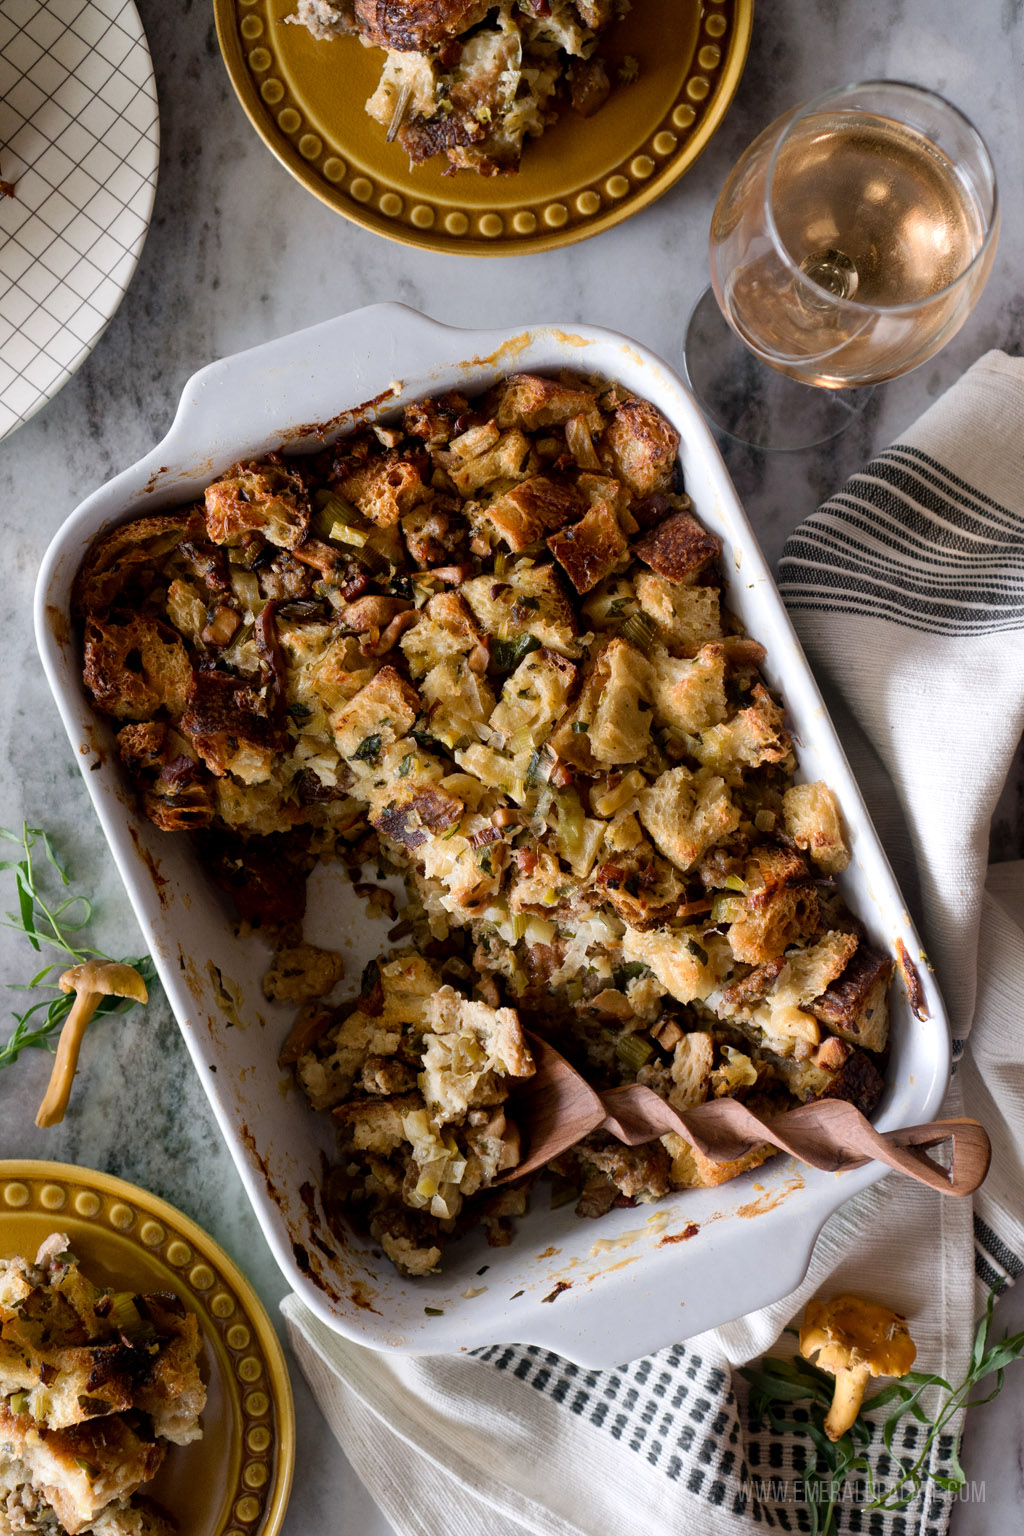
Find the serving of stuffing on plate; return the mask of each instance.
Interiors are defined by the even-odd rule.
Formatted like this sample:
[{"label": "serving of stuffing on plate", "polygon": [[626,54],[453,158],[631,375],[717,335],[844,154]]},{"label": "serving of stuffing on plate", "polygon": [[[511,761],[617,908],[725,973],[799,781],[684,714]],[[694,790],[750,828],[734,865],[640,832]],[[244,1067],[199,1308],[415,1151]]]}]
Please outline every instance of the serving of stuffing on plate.
[{"label": "serving of stuffing on plate", "polygon": [[199,1418],[207,1398],[197,1365],[201,1342],[197,1320],[173,1294],[119,1292],[97,1286],[85,1276],[65,1234],[54,1233],[44,1241],[33,1261],[20,1257],[0,1259],[0,1536],[169,1536],[176,1526],[163,1511],[137,1494],[158,1472],[170,1444],[187,1445],[202,1436]]},{"label": "serving of stuffing on plate", "polygon": [[[398,420],[363,427],[319,451],[238,464],[208,487],[202,503],[124,523],[94,544],[75,583],[87,687],[97,708],[116,720],[118,751],[144,811],[159,828],[190,835],[206,871],[277,945],[266,994],[301,1005],[282,1052],[315,1109],[334,1117],[340,1153],[323,1189],[328,1214],[360,1220],[403,1273],[429,1273],[452,1237],[482,1223],[492,1243],[507,1242],[533,1179],[506,1181],[521,1159],[516,1100],[534,1072],[529,1033],[551,1042],[598,1088],[640,1081],[681,1111],[726,1094],[768,1114],[826,1095],[849,1099],[870,1114],[883,1091],[891,959],[871,944],[835,884],[849,857],[838,803],[825,783],[801,783],[782,702],[761,677],[764,647],[743,632],[726,605],[720,540],[697,520],[680,479],[677,432],[656,407],[612,382],[571,375],[510,375],[474,399],[455,390],[408,405]],[[632,1149],[596,1133],[554,1161],[555,1193],[586,1215],[729,1179],[771,1154],[765,1146],[728,1165],[701,1156],[676,1134]],[[395,897],[367,878],[399,873],[407,895],[390,934],[395,948],[366,968],[356,995],[338,1003],[340,957],[302,942],[304,876],[321,860],[343,860],[361,894],[386,909]]]},{"label": "serving of stuffing on plate", "polygon": [[413,166],[442,154],[452,170],[469,169],[485,176],[516,171],[526,138],[539,136],[557,117],[561,97],[583,118],[594,114],[605,101],[613,85],[598,49],[609,25],[629,9],[629,0],[449,0],[300,0],[289,21],[305,26],[322,41],[354,33],[364,45],[385,50],[386,58],[377,88],[366,104],[366,112],[406,149]]}]

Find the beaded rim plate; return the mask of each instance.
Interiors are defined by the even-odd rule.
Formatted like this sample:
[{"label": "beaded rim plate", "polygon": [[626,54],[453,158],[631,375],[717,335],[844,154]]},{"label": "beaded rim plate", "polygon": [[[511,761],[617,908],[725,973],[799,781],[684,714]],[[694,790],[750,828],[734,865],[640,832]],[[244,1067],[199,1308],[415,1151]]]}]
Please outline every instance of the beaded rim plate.
[{"label": "beaded rim plate", "polygon": [[171,1447],[159,1475],[144,1491],[170,1512],[187,1536],[275,1536],[280,1531],[292,1480],[295,1445],[294,1411],[290,1383],[282,1349],[261,1301],[229,1257],[199,1226],[166,1202],[111,1175],[59,1163],[0,1160],[0,1256],[33,1255],[42,1239],[53,1231],[66,1232],[89,1277],[99,1283],[174,1291],[198,1316],[204,1340],[203,1371],[208,1390],[203,1439],[188,1447]]},{"label": "beaded rim plate", "polygon": [[752,27],[753,0],[633,0],[632,12],[610,30],[604,50],[613,80],[624,58],[636,59],[640,74],[631,84],[619,84],[600,111],[585,122],[567,108],[539,140],[528,141],[517,175],[488,178],[466,172],[444,176],[440,159],[410,170],[407,154],[397,142],[387,144],[383,128],[366,115],[363,104],[376,86],[384,54],[349,37],[317,42],[304,26],[287,24],[295,0],[214,0],[219,41],[231,81],[253,126],[286,168],[310,191],[350,220],[390,239],[439,252],[482,256],[524,254],[568,245],[620,223],[667,191],[696,160],[717,128],[736,91],[745,61]]}]

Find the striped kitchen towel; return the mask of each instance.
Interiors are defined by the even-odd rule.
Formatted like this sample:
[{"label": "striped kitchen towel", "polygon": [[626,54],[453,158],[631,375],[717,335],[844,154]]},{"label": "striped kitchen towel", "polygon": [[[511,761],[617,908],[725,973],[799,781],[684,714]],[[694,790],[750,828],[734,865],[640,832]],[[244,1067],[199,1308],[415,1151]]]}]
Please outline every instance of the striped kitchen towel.
[{"label": "striped kitchen towel", "polygon": [[[587,1371],[534,1346],[496,1346],[471,1356],[414,1358],[376,1354],[330,1333],[290,1296],[283,1305],[296,1356],[347,1455],[401,1536],[676,1536],[739,1536],[754,1526],[788,1531],[813,1529],[806,1471],[811,1443],[802,1435],[775,1436],[750,1422],[736,1365],[786,1344],[783,1330],[811,1295],[851,1290],[885,1301],[910,1317],[920,1366],[956,1380],[966,1367],[974,1318],[987,1294],[1013,1281],[1024,1267],[1024,1222],[1015,1192],[1024,1187],[1024,1106],[1016,1025],[1024,986],[1024,863],[987,867],[989,824],[1024,725],[1024,363],[991,352],[910,430],[800,527],[786,546],[780,569],[781,590],[828,700],[885,845],[924,934],[946,996],[960,1062],[945,1109],[982,1118],[994,1142],[993,1172],[973,1202],[953,1201],[890,1176],[845,1205],[824,1227],[800,1290],[771,1308],[613,1371]],[[929,1484],[901,1514],[867,1509],[867,1491],[853,1487],[841,1505],[840,1530],[876,1536],[944,1536],[952,1500]],[[916,1460],[918,1428],[911,1422],[890,1447],[874,1444],[872,1469],[882,1488],[892,1483],[896,1458]],[[929,1472],[948,1467],[960,1425],[932,1449]]]}]

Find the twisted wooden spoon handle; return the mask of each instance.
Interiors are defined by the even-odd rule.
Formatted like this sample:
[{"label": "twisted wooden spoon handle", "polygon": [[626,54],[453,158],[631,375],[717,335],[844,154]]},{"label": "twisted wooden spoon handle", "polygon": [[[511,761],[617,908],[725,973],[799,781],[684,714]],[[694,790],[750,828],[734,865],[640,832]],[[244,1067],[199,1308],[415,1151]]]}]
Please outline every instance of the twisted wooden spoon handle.
[{"label": "twisted wooden spoon handle", "polygon": [[[629,1085],[600,1094],[607,1113],[601,1127],[628,1145],[637,1145],[669,1131],[681,1135],[702,1154],[718,1162],[734,1161],[758,1145],[770,1144],[817,1168],[838,1173],[877,1160],[945,1194],[964,1196],[978,1187],[987,1174],[991,1153],[989,1138],[980,1123],[961,1117],[883,1133],[878,1132],[856,1106],[843,1100],[820,1100],[770,1118],[761,1118],[735,1099],[719,1099],[682,1113],[675,1110],[650,1089],[640,1085]],[[948,1169],[927,1156],[927,1149],[948,1142],[952,1150]]]}]

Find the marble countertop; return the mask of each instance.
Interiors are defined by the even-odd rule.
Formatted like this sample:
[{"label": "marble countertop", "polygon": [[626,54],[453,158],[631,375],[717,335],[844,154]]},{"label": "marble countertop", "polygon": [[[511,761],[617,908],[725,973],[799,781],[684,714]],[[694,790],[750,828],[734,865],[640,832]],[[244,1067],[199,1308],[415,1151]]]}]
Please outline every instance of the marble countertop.
[{"label": "marble countertop", "polygon": [[[146,451],[165,433],[186,378],[212,359],[370,302],[395,298],[455,325],[581,320],[626,332],[679,366],[686,317],[706,282],[706,235],[711,208],[727,170],[756,131],[792,103],[845,80],[875,77],[911,79],[941,91],[969,112],[993,150],[1003,195],[1002,243],[991,280],[967,325],[945,350],[916,372],[880,390],[846,437],[805,453],[771,455],[724,444],[726,459],[770,560],[776,560],[788,531],[990,347],[1022,351],[1024,303],[1016,257],[1024,242],[1021,23],[1014,4],[965,7],[959,0],[813,0],[757,7],[751,54],[736,100],[713,144],[674,190],[623,226],[560,252],[484,261],[415,252],[350,225],[305,192],[257,139],[232,92],[220,58],[209,0],[137,0],[153,54],[161,107],[161,166],[153,221],[137,273],[121,307],[90,358],[54,401],[0,447],[0,499],[8,539],[0,606],[7,661],[0,671],[0,825],[44,825],[58,841],[77,880],[95,896],[97,941],[123,954],[138,949],[139,937],[37,662],[29,618],[35,573],[50,536],[84,495]],[[166,1004],[159,1001],[124,1023],[126,1050],[87,1049],[70,1114],[59,1128],[41,1133],[32,1122],[51,1059],[33,1051],[0,1076],[0,1157],[43,1157],[85,1164],[126,1177],[180,1206],[212,1233],[244,1268],[273,1314],[286,1288],[256,1224]],[[385,1536],[389,1529],[345,1461],[295,1371],[299,1467],[285,1536]],[[1024,1402],[1024,1370],[991,1407],[977,1410],[969,1424],[965,1464],[978,1494],[954,1511],[953,1536],[1017,1528]],[[1024,855],[1019,774],[1004,794],[993,833],[994,858]],[[23,939],[0,931],[0,980],[17,984],[36,968]],[[1009,1295],[1000,1308],[1008,1326],[1024,1326],[1024,1296]]]}]

